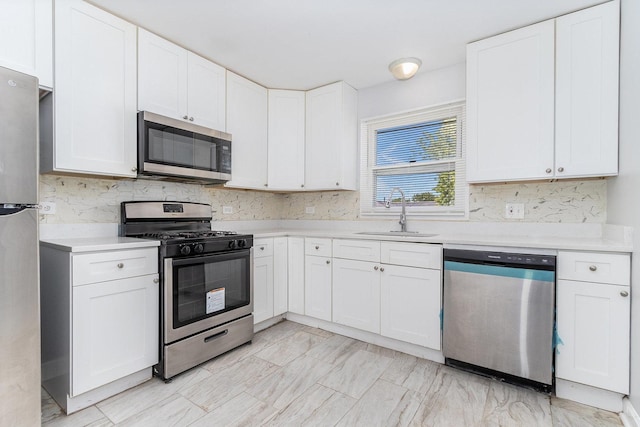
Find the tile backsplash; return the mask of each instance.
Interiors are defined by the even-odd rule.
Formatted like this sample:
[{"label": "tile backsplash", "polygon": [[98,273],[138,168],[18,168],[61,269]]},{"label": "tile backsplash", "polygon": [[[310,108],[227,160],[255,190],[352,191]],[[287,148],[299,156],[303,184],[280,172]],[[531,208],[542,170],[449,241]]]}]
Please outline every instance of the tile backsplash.
[{"label": "tile backsplash", "polygon": [[[355,191],[278,194],[258,191],[234,190],[199,185],[149,180],[121,180],[51,175],[41,175],[40,180],[40,201],[56,202],[56,213],[52,215],[40,215],[40,222],[47,224],[96,223],[120,223],[119,202],[133,200],[161,200],[211,203],[214,220],[270,220],[285,219],[318,220],[359,220],[359,192]],[[550,223],[606,223],[606,179],[585,179],[548,182],[508,183],[471,185],[469,200],[469,221],[482,222],[516,221]],[[525,205],[525,216],[523,220],[504,220],[505,203],[521,203]],[[232,213],[223,213],[223,207],[229,207]]]}]

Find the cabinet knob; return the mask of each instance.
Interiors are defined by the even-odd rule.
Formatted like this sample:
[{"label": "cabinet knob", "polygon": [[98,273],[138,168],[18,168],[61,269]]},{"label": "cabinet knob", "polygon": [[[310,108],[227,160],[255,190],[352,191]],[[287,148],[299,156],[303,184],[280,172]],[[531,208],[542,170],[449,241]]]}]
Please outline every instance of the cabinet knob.
[{"label": "cabinet knob", "polygon": [[265,182],[264,187],[268,187],[268,184],[266,183]]},{"label": "cabinet knob", "polygon": [[326,260],[326,264],[330,264],[330,260]]},{"label": "cabinet knob", "polygon": [[591,265],[590,267],[589,265],[589,270],[593,272],[595,272],[597,270],[597,266],[595,265]]},{"label": "cabinet knob", "polygon": [[159,283],[159,279],[158,278],[154,278],[153,281],[153,283],[157,284]]},{"label": "cabinet knob", "polygon": [[626,291],[621,291],[620,294],[623,297],[628,297],[629,293]]},{"label": "cabinet knob", "polygon": [[553,171],[552,170],[551,168],[547,168],[545,172],[548,174],[549,174]]},{"label": "cabinet knob", "polygon": [[564,168],[563,167],[559,167],[558,170],[558,172],[564,172]]},{"label": "cabinet knob", "polygon": [[122,269],[124,266],[124,264],[122,263],[118,263],[117,266],[117,268]]},{"label": "cabinet knob", "polygon": [[193,117],[189,117],[189,121],[192,121],[193,123],[194,119]]},{"label": "cabinet knob", "polygon": [[315,247],[316,250],[319,250],[319,246],[317,244]]},{"label": "cabinet knob", "polygon": [[336,182],[336,186],[339,186],[340,185],[339,182]]},{"label": "cabinet knob", "polygon": [[377,270],[375,271],[379,270],[379,267],[378,266],[374,266],[374,270]]},{"label": "cabinet knob", "polygon": [[301,188],[304,188],[304,184],[301,184]]},{"label": "cabinet knob", "polygon": [[380,271],[383,272],[384,272],[385,268],[384,270],[384,267],[380,267]]},{"label": "cabinet knob", "polygon": [[138,168],[136,167],[134,167],[130,170],[133,172],[137,172],[138,170]]},{"label": "cabinet knob", "polygon": [[182,117],[184,118],[183,119],[187,120],[188,118],[188,116],[186,115]]},{"label": "cabinet knob", "polygon": [[264,247],[260,247],[260,250],[264,251],[262,250],[266,249]]}]

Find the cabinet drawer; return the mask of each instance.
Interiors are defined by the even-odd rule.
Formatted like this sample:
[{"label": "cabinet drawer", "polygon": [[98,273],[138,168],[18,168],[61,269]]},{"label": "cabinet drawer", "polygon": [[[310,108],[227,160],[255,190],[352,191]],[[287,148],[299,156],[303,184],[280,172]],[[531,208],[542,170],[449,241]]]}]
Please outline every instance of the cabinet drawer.
[{"label": "cabinet drawer", "polygon": [[387,264],[401,265],[424,268],[438,269],[442,268],[442,245],[414,243],[386,242],[381,242],[381,262]]},{"label": "cabinet drawer", "polygon": [[157,273],[158,271],[158,248],[150,248],[129,250],[91,253],[72,255],[73,275],[73,286],[102,282],[106,281]]},{"label": "cabinet drawer", "polygon": [[320,256],[331,257],[332,253],[332,240],[327,238],[305,238],[305,255],[315,255]]},{"label": "cabinet drawer", "polygon": [[254,240],[254,258],[257,258],[271,256],[273,255],[273,238],[259,238]]},{"label": "cabinet drawer", "polygon": [[611,284],[626,285],[630,285],[630,257],[626,254],[594,253],[587,252],[559,252],[557,263],[557,278],[561,279]]},{"label": "cabinet drawer", "polygon": [[333,257],[375,262],[380,262],[380,241],[362,240],[349,240],[333,239]]}]

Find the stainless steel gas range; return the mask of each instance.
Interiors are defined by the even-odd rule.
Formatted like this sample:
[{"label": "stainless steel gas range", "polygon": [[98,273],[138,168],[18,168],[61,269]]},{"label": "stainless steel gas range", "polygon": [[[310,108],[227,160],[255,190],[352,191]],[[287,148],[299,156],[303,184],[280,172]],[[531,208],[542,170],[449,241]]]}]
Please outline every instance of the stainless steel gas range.
[{"label": "stainless steel gas range", "polygon": [[252,257],[253,235],[211,230],[211,206],[207,204],[180,202],[145,201],[141,202],[122,202],[120,235],[160,240],[159,265],[161,283],[160,308],[160,361],[156,367],[156,373],[164,379],[170,379],[176,375],[253,339],[253,296]]}]

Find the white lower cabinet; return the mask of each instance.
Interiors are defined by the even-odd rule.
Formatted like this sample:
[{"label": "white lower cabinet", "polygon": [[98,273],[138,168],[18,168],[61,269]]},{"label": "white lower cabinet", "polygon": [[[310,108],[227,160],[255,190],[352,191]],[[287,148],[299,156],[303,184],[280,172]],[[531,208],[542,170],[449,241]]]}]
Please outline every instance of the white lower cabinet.
[{"label": "white lower cabinet", "polygon": [[346,259],[335,258],[333,262],[332,272],[333,276],[333,292],[332,296],[333,302],[333,322],[379,334],[380,332],[380,289],[381,277],[379,263]]},{"label": "white lower cabinet", "polygon": [[[558,256],[557,305],[557,322],[558,342],[555,366],[556,378],[583,386],[587,386],[620,394],[618,407],[621,408],[621,396],[629,393],[630,323],[630,257],[626,254],[605,254],[589,252],[560,252]],[[603,407],[601,401],[589,401],[562,395],[557,391],[559,397],[571,398],[594,406]]]},{"label": "white lower cabinet", "polygon": [[305,315],[305,265],[304,242],[304,238],[300,237],[288,237],[288,311],[293,313]]},{"label": "white lower cabinet", "polygon": [[304,291],[305,303],[305,315],[327,321],[332,321],[332,278],[331,257],[306,255],[305,258],[305,287]]},{"label": "white lower cabinet", "polygon": [[441,350],[441,329],[440,325],[441,299],[441,270],[391,265],[382,265],[384,270],[381,275],[380,322],[381,335],[438,350]]},{"label": "white lower cabinet", "polygon": [[72,316],[73,320],[72,347],[72,378],[71,395],[78,395],[155,364],[158,360],[158,319],[159,295],[157,274],[143,276],[73,287]]},{"label": "white lower cabinet", "polygon": [[254,324],[256,324],[286,312],[288,301],[288,277],[287,264],[288,258],[286,237],[279,237],[275,238],[260,238],[254,240],[254,265],[253,269],[254,293],[253,299],[254,309]]}]

